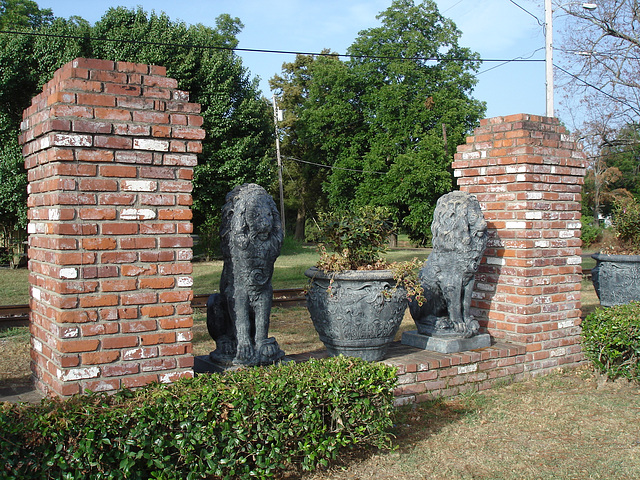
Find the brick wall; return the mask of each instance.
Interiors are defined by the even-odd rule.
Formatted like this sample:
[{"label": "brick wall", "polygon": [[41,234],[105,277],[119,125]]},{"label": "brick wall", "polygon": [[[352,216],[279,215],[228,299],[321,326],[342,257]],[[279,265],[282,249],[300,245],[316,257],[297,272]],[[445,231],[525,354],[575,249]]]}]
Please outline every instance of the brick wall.
[{"label": "brick wall", "polygon": [[576,364],[583,360],[579,343],[581,272],[580,209],[581,191],[586,166],[585,157],[580,147],[555,118],[521,114],[483,120],[465,145],[459,146],[453,165],[460,189],[476,195],[480,203],[489,227],[490,238],[483,263],[478,272],[473,304],[476,317],[495,339],[526,345],[525,372],[543,371],[559,366]]},{"label": "brick wall", "polygon": [[79,58],[60,68],[25,112],[21,139],[29,181],[29,248],[32,366],[38,387],[51,395],[68,396],[88,389],[99,392],[139,386],[155,381],[169,382],[192,374],[191,335],[192,318],[191,235],[191,195],[193,171],[204,135],[199,105],[189,102],[188,94],[177,89],[177,83],[162,67]]}]

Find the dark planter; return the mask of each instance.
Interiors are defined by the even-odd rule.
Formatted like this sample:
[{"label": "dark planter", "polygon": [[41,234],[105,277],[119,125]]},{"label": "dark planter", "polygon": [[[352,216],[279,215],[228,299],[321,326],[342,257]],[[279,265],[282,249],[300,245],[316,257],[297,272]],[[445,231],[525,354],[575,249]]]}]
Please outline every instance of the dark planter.
[{"label": "dark planter", "polygon": [[330,355],[335,356],[340,354],[358,357],[368,361],[377,361],[383,359],[389,345],[393,340],[403,319],[408,303],[405,289],[401,287],[395,288],[396,283],[390,270],[365,271],[325,272],[313,267],[304,272],[310,281],[307,297],[307,307],[316,330]]},{"label": "dark planter", "polygon": [[592,257],[596,260],[597,264],[592,270],[592,280],[601,305],[606,307],[616,305],[626,304],[632,301],[640,301],[640,255],[615,255],[593,254]]}]

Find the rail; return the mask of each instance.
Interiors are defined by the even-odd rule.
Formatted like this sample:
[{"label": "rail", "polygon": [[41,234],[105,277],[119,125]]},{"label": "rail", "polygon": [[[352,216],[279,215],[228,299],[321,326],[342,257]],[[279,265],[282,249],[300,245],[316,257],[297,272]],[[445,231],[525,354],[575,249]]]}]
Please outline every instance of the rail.
[{"label": "rail", "polygon": [[[0,329],[29,325],[29,305],[5,305],[0,307]],[[273,297],[273,307],[282,307],[303,306],[306,300],[304,294],[304,289],[298,288],[288,289],[274,290]],[[191,304],[193,309],[204,309],[210,294],[198,294],[193,297]]]}]

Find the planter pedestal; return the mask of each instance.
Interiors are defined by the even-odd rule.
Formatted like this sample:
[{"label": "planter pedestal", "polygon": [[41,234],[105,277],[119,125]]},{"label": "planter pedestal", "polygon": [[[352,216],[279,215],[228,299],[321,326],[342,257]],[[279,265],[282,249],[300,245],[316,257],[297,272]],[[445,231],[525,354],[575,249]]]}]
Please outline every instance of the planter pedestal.
[{"label": "planter pedestal", "polygon": [[491,338],[489,334],[478,334],[469,338],[451,337],[453,338],[438,337],[423,335],[415,331],[403,332],[402,339],[402,344],[422,349],[447,354],[475,350],[491,346]]}]

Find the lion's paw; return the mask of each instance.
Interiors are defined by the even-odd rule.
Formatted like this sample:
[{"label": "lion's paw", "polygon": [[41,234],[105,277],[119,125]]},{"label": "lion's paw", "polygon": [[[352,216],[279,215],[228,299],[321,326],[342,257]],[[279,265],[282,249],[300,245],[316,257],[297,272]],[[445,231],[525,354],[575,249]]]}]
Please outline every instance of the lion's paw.
[{"label": "lion's paw", "polygon": [[254,359],[255,354],[255,350],[253,346],[249,343],[238,343],[235,357],[233,363],[237,365],[244,365],[252,363]]}]

